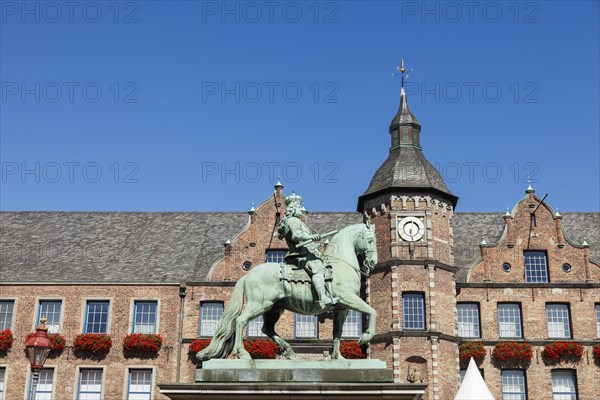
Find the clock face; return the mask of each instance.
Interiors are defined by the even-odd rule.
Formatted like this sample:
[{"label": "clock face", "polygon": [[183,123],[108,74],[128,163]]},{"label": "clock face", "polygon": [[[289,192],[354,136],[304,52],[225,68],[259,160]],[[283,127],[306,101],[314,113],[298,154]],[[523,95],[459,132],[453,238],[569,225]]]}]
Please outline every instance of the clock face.
[{"label": "clock face", "polygon": [[425,231],[425,227],[422,219],[415,217],[405,217],[398,221],[398,233],[401,238],[405,241],[410,242],[414,242],[419,240],[423,238]]}]

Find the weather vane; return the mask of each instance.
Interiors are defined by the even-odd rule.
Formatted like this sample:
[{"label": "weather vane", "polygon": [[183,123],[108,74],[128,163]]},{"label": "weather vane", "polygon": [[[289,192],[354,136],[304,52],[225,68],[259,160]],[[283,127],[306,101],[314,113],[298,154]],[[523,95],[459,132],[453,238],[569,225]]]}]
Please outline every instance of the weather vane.
[{"label": "weather vane", "polygon": [[[396,76],[399,74],[401,74],[402,80],[402,88],[404,88],[405,84],[405,79],[409,79],[409,75],[404,73],[406,72],[406,70],[404,64],[404,59],[401,59],[401,65],[398,67],[396,67],[396,72],[392,73],[392,76]],[[413,71],[412,67],[410,70],[411,74]]]}]

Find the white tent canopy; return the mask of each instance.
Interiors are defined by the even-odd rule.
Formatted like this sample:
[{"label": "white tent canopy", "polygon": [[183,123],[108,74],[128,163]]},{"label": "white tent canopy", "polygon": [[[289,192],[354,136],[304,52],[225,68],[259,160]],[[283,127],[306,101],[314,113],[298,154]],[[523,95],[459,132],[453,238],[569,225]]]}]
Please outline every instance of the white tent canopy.
[{"label": "white tent canopy", "polygon": [[455,400],[495,400],[482,377],[473,358],[471,358],[468,367],[461,385],[454,399]]}]

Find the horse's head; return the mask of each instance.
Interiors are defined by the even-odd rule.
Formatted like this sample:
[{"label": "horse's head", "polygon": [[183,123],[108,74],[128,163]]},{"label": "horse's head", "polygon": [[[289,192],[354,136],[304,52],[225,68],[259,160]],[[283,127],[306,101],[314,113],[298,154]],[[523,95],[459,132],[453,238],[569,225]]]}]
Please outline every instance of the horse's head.
[{"label": "horse's head", "polygon": [[377,247],[375,231],[375,226],[368,221],[364,224],[364,228],[360,230],[355,242],[355,249],[357,253],[362,261],[362,265],[360,266],[361,272],[364,276],[368,276],[376,265],[378,260],[377,251]]}]

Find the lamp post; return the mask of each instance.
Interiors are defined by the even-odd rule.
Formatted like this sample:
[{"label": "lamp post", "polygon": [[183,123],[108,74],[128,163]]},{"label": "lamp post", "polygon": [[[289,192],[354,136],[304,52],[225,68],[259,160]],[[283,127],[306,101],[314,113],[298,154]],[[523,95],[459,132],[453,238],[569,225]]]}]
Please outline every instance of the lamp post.
[{"label": "lamp post", "polygon": [[40,324],[36,329],[35,335],[27,341],[26,346],[27,355],[30,361],[30,364],[32,376],[32,393],[31,400],[35,400],[38,381],[39,379],[39,374],[42,369],[51,349],[51,343],[48,337],[48,329],[45,325],[46,319],[44,315],[40,320]]}]

